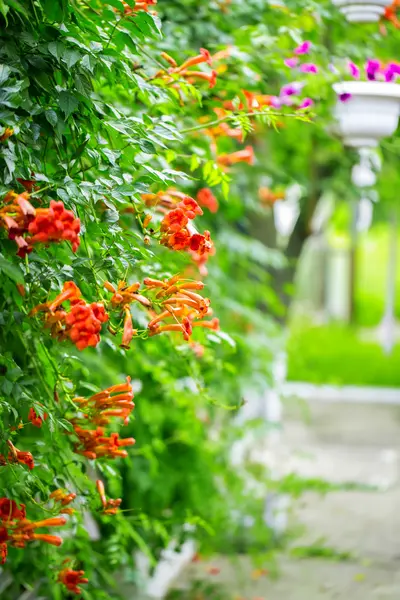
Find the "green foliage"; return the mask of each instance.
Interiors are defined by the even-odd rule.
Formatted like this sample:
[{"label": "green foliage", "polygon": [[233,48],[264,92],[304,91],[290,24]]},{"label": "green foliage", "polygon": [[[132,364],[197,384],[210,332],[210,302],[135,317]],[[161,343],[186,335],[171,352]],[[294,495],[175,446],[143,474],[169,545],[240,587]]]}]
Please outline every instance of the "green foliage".
[{"label": "green foliage", "polygon": [[[134,0],[0,0],[0,210],[4,209],[6,193],[32,187],[29,200],[37,213],[57,199],[81,221],[81,247],[74,253],[68,242],[35,244],[32,253],[21,259],[3,216],[0,239],[0,443],[2,496],[26,505],[29,520],[39,520],[59,514],[48,494],[61,487],[76,492],[76,512],[68,517],[61,548],[30,540],[23,549],[11,546],[1,574],[12,573],[1,593],[5,600],[14,600],[30,590],[41,597],[60,599],[69,594],[56,580],[66,558],[70,568],[83,569],[90,583],[83,585],[82,597],[95,600],[118,597],[118,579],[136,580],[134,552],[145,552],[154,565],[171,538],[181,544],[189,534],[205,551],[236,551],[238,546],[273,554],[276,541],[263,522],[261,501],[254,498],[245,485],[246,473],[233,469],[228,458],[232,442],[245,432],[232,423],[250,388],[263,390],[270,379],[270,363],[281,343],[280,330],[272,315],[284,314],[274,275],[292,268],[293,255],[278,252],[276,231],[270,237],[271,209],[260,205],[258,191],[262,185],[282,188],[298,182],[302,192],[300,220],[306,232],[317,199],[329,186],[346,202],[356,195],[348,185],[349,167],[355,157],[327,132],[333,98],[327,66],[332,56],[362,60],[381,44],[379,34],[373,31],[367,48],[355,28],[351,38],[345,35],[343,21],[328,3],[288,1],[288,7],[275,7],[260,0],[226,3],[177,0],[157,4],[158,15],[134,8]],[[113,305],[103,283],[142,282],[145,277],[166,279],[178,274],[186,280],[204,279],[205,292],[222,329],[195,328],[193,347],[174,332],[149,336],[149,309],[136,301],[128,310],[138,332],[130,344],[121,344],[127,312]],[[125,459],[93,461],[75,452],[74,420],[80,414],[77,399],[122,382],[126,376],[132,377],[136,406],[131,423],[123,429],[123,437],[134,436],[138,442]],[[206,275],[189,253],[167,249],[161,224],[164,214],[146,203],[146,196],[173,188],[193,198],[205,186],[211,186],[221,208],[214,214],[205,208],[194,224],[211,234],[217,253],[209,257]],[[110,315],[109,328],[104,324],[99,345],[80,351],[70,341],[57,339],[44,324],[50,311],[49,305],[69,280],[76,283],[87,303],[103,303]],[[278,111],[265,104],[259,111],[247,103],[248,92],[263,97],[276,94],[293,76],[282,61],[306,35],[314,42],[313,56],[322,65],[318,77],[306,76],[308,93],[317,100],[315,117],[291,109]],[[207,48],[215,57],[216,86],[209,66],[198,62],[199,77],[172,67],[198,55],[200,48]],[[222,157],[243,149],[244,144],[254,147],[256,163],[226,169]],[[104,514],[94,481],[99,478],[105,481],[107,498],[123,498],[118,514]],[[31,470],[8,455],[13,447],[32,453],[36,466]],[[386,151],[391,155],[388,179],[393,182],[396,146],[390,139]],[[100,534],[90,539],[86,514],[93,515]],[[214,130],[223,125],[240,132],[242,137],[216,134]],[[32,407],[44,422],[36,429],[27,417]],[[242,515],[255,515],[251,531],[244,532]],[[300,483],[286,480],[282,488],[298,494]],[[393,38],[381,58],[389,58],[396,44]],[[153,309],[160,310],[161,301],[150,294]],[[304,341],[295,356],[307,357]]]},{"label": "green foliage", "polygon": [[[0,198],[10,190],[22,194],[26,180],[33,187],[29,202],[37,209],[47,208],[51,199],[60,201],[80,219],[82,244],[75,254],[66,242],[36,245],[25,260],[15,255],[17,247],[3,226],[0,242],[1,295],[0,454],[8,456],[10,441],[20,450],[31,452],[36,463],[32,471],[22,464],[1,465],[2,496],[25,504],[30,521],[57,515],[59,508],[48,497],[57,487],[76,492],[75,512],[58,532],[65,538],[61,548],[29,541],[24,548],[11,547],[3,569],[13,576],[2,593],[5,600],[13,600],[33,586],[39,595],[59,599],[69,594],[56,580],[66,558],[69,568],[84,570],[89,583],[82,586],[82,597],[97,600],[119,595],[114,573],[134,577],[134,552],[140,549],[154,564],[171,538],[181,543],[189,534],[209,549],[232,524],[232,514],[255,504],[243,485],[243,475],[235,472],[228,462],[233,433],[229,423],[241,405],[250,382],[261,389],[265,384],[278,330],[260,308],[260,299],[269,296],[271,306],[277,306],[266,267],[283,263],[280,255],[245,237],[242,226],[249,208],[227,173],[219,167],[199,119],[213,119],[213,107],[239,95],[252,78],[252,72],[238,78],[238,71],[227,72],[212,93],[205,84],[161,76],[160,52],[169,51],[180,64],[203,45],[216,52],[221,44],[211,8],[202,14],[204,30],[191,39],[190,9],[185,12],[185,24],[179,17],[179,3],[161,10],[160,19],[142,11],[124,14],[123,2],[94,0],[14,2],[3,0],[0,57],[0,133],[13,132],[0,143]],[[113,311],[110,332],[104,327],[98,348],[78,351],[71,342],[57,340],[43,324],[46,313],[30,314],[34,307],[54,299],[68,280],[78,285],[86,302],[102,302],[112,310],[103,282],[141,281],[146,277],[167,278],[179,272],[194,280],[200,276],[188,253],[176,252],[159,245],[161,217],[154,211],[151,229],[144,230],[145,205],[141,195],[175,187],[192,196],[203,186],[212,185],[222,207],[217,215],[205,214],[201,224],[211,232],[218,254],[210,258],[206,289],[223,330],[196,330],[195,340],[205,348],[200,359],[189,345],[173,333],[148,338],[146,311],[132,307],[132,317],[139,332],[129,350],[120,346],[124,315]],[[137,404],[132,423],[124,429],[123,437],[134,435],[138,443],[124,460],[92,462],[74,451],[73,420],[77,414],[76,395],[87,396],[122,381],[128,374],[133,378]],[[97,477],[105,481],[107,498],[122,498],[121,510],[115,515],[103,514],[95,485]],[[239,109],[227,118],[251,135],[252,120]],[[218,142],[218,155],[238,149],[237,142],[225,138]],[[100,534],[91,540],[85,515],[92,513]],[[27,416],[32,407],[44,420],[40,429],[33,427]],[[260,508],[256,527],[260,538],[265,530]],[[262,120],[272,126],[278,117],[273,111]],[[250,57],[243,55],[239,64],[246,65]],[[159,36],[163,20],[164,37]]]},{"label": "green foliage", "polygon": [[288,341],[288,379],[294,381],[303,381],[319,384],[346,385],[364,385],[398,387],[400,383],[398,364],[400,357],[400,347],[397,343],[390,355],[386,355],[377,341],[369,340],[367,335],[363,335],[359,330],[350,328],[344,325],[334,325],[318,326],[305,323],[292,327]]}]

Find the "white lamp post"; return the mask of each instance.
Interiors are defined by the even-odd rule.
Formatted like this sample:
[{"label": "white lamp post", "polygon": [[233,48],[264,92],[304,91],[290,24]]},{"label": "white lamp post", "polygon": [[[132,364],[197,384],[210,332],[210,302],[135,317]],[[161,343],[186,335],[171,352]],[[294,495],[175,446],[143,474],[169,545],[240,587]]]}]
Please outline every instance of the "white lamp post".
[{"label": "white lamp post", "polygon": [[338,131],[342,138],[345,145],[357,148],[376,147],[382,138],[390,136],[396,131],[400,114],[400,85],[395,83],[372,81],[344,81],[333,85],[335,92],[341,97],[348,96],[345,102],[338,100],[335,110],[335,116],[337,121]]},{"label": "white lamp post", "polygon": [[384,13],[386,7],[391,4],[390,0],[333,0],[333,2],[345,16],[349,22],[360,23],[369,23],[378,21]]}]

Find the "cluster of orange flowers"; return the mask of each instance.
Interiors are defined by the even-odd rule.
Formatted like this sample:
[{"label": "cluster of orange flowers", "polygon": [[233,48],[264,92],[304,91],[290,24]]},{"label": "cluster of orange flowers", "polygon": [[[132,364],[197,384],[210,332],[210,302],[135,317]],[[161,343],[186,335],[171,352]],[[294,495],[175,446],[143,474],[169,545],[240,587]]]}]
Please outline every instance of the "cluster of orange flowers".
[{"label": "cluster of orange flowers", "polygon": [[400,28],[400,21],[398,16],[398,12],[400,8],[400,0],[393,0],[392,4],[391,4],[385,8],[385,11],[383,17],[386,20],[392,23],[396,28]]},{"label": "cluster of orange flowers", "polygon": [[196,199],[199,205],[208,209],[210,212],[215,213],[218,211],[219,206],[218,201],[212,192],[209,188],[202,188],[197,192]]},{"label": "cluster of orange flowers", "polygon": [[[81,595],[82,591],[79,585],[86,584],[90,581],[84,577],[85,572],[82,570],[74,570],[69,568],[65,568],[60,571],[58,578],[59,583],[62,583],[67,589],[69,591],[77,595]],[[68,560],[63,562],[69,562],[69,558]]]},{"label": "cluster of orange flowers", "polygon": [[[245,102],[241,101],[237,106],[230,100],[224,102],[222,107],[215,107],[214,112],[219,120],[226,119],[228,118],[231,111],[240,110],[244,110],[248,113],[252,113],[263,108],[265,106],[271,106],[272,101],[271,96],[256,94],[243,89],[243,94],[245,98]],[[226,122],[222,122],[210,127],[205,131],[212,139],[213,146],[215,146],[215,140],[220,137],[229,137],[243,142],[243,132],[241,128],[237,127],[232,127]]]},{"label": "cluster of orange flowers", "polygon": [[73,403],[78,404],[84,415],[84,419],[89,419],[92,423],[102,426],[109,424],[111,417],[117,417],[123,419],[124,424],[127,425],[129,420],[130,415],[135,406],[133,402],[134,396],[130,378],[128,376],[125,383],[119,384],[111,386],[93,395],[87,399],[80,397],[73,398]]},{"label": "cluster of orange flowers", "polygon": [[108,291],[114,293],[110,301],[112,308],[120,308],[124,315],[124,326],[121,347],[128,349],[133,336],[136,335],[137,331],[133,329],[130,305],[136,301],[148,308],[151,304],[150,301],[142,295],[137,293],[140,287],[140,283],[136,283],[129,285],[124,281],[119,281],[117,288],[109,282],[105,282],[104,286]]},{"label": "cluster of orange flowers", "polygon": [[219,166],[224,167],[228,167],[242,162],[250,165],[254,165],[254,151],[252,146],[247,146],[243,149],[232,153],[227,154],[223,154],[217,157],[217,162]]},{"label": "cluster of orange flowers", "polygon": [[260,187],[258,193],[259,191],[259,198],[262,204],[266,206],[272,206],[276,202],[285,198],[285,191],[274,192],[266,187]]},{"label": "cluster of orange flowers", "polygon": [[[207,117],[199,119],[205,125],[205,132],[211,139],[211,149],[216,155],[218,154],[217,139],[221,137],[228,137],[243,142],[243,130],[239,127],[231,127],[228,122],[229,118],[231,112],[236,110],[243,111],[247,113],[255,113],[267,106],[272,106],[272,96],[263,94],[257,94],[246,90],[242,90],[242,94],[245,99],[236,104],[231,100],[224,101],[222,107],[215,107],[214,111],[219,122],[213,125],[211,120],[209,128],[207,125]],[[241,150],[228,154],[224,154],[217,156],[217,164],[224,169],[240,162],[244,162],[251,165],[254,164],[254,152],[252,146],[248,146]],[[229,52],[229,48],[219,53]],[[217,55],[212,58],[216,59]]]},{"label": "cluster of orange flowers", "polygon": [[0,454],[0,466],[4,466],[10,463],[15,464],[25,464],[31,471],[34,467],[34,460],[31,452],[26,451],[22,451],[15,447],[11,441],[12,440],[7,440],[7,444],[9,448],[9,452],[7,458],[4,455]]},{"label": "cluster of orange flowers", "polygon": [[[81,298],[81,291],[71,280],[64,284],[62,292],[53,300],[35,307],[30,313],[31,317],[39,312],[44,312],[45,326],[51,329],[51,334],[59,340],[69,339],[76,345],[77,349],[82,350],[89,346],[94,348],[100,341],[100,332],[103,323],[107,322],[108,316],[102,303],[88,303]],[[62,306],[67,300],[70,304],[70,308],[68,312]]]},{"label": "cluster of orange flowers", "polygon": [[54,501],[56,507],[58,502],[59,506],[59,512],[62,514],[66,514],[70,515],[74,513],[74,509],[67,506],[76,498],[76,494],[67,492],[61,489],[57,489],[51,493],[49,497]]},{"label": "cluster of orange flowers", "polygon": [[92,460],[99,458],[125,458],[129,455],[126,450],[120,448],[136,444],[134,438],[119,439],[119,433],[111,433],[110,436],[106,436],[104,428],[98,426],[95,430],[85,429],[74,423],[74,431],[78,439],[74,449],[75,452],[84,456]]},{"label": "cluster of orange flowers", "polygon": [[4,142],[5,141],[12,136],[14,132],[13,128],[7,127],[4,130],[3,134],[0,135],[0,142]]},{"label": "cluster of orange flowers", "polygon": [[36,413],[35,409],[31,407],[28,414],[28,419],[31,423],[34,426],[40,428],[45,420],[48,418],[48,414],[44,412],[43,417],[42,417]]},{"label": "cluster of orange flowers", "polygon": [[20,548],[24,548],[27,542],[34,541],[42,541],[57,546],[62,545],[62,539],[58,536],[40,533],[36,533],[36,529],[44,527],[56,527],[65,525],[66,521],[65,517],[54,517],[35,522],[30,521],[26,519],[26,514],[25,505],[21,504],[19,508],[14,500],[13,500],[4,497],[0,499],[0,563],[4,564],[7,558],[8,544],[14,547]]},{"label": "cluster of orange flowers", "polygon": [[155,11],[150,11],[150,7],[157,5],[157,0],[136,0],[133,6],[130,6],[127,2],[123,1],[122,3],[124,7],[124,12],[125,16],[129,16],[134,14],[140,10],[147,12],[151,12],[151,14],[156,14]]},{"label": "cluster of orange flowers", "polygon": [[261,109],[265,106],[272,106],[272,96],[263,94],[256,94],[247,90],[241,90],[245,100],[244,102],[240,102],[237,108],[232,100],[228,100],[223,103],[224,110],[232,111],[236,108],[248,112],[253,112]]},{"label": "cluster of orange flowers", "polygon": [[[107,437],[104,426],[109,424],[112,417],[122,418],[126,425],[134,407],[132,386],[128,377],[126,383],[112,386],[88,398],[77,397],[73,401],[78,404],[83,414],[81,418],[76,418],[72,420],[75,434],[78,440],[74,448],[75,452],[92,459],[105,457],[109,458],[126,457],[128,452],[122,448],[134,444],[135,440],[131,438],[120,439],[118,433],[112,433]],[[96,426],[95,430],[86,427],[88,422]]]},{"label": "cluster of orange flowers", "polygon": [[3,204],[0,209],[0,225],[7,230],[9,239],[14,240],[18,247],[18,255],[22,257],[31,252],[36,244],[58,243],[66,240],[71,241],[72,249],[75,253],[79,246],[80,220],[74,216],[73,212],[65,209],[63,202],[56,202],[51,199],[49,208],[34,208],[30,202],[28,191],[21,194],[9,191],[3,199]]},{"label": "cluster of orange flowers", "polygon": [[204,317],[213,315],[210,306],[210,300],[195,292],[204,289],[204,283],[197,281],[193,281],[181,280],[179,275],[167,280],[163,281],[154,279],[147,278],[143,281],[146,287],[157,292],[155,298],[161,302],[162,312],[154,315],[148,325],[149,333],[152,336],[168,331],[181,332],[185,340],[189,340],[194,328],[198,327],[211,329],[216,331],[220,328],[218,319],[204,320]]},{"label": "cluster of orange flowers", "polygon": [[103,508],[103,514],[115,515],[117,513],[122,501],[121,499],[107,499],[105,493],[104,483],[100,480],[96,480],[96,485],[100,498]]},{"label": "cluster of orange flowers", "polygon": [[217,77],[217,72],[213,69],[211,73],[195,70],[191,70],[191,67],[206,63],[211,66],[212,62],[212,58],[208,50],[201,48],[199,54],[187,60],[180,65],[167,53],[163,52],[161,56],[170,66],[167,71],[159,71],[155,77],[163,80],[168,84],[173,84],[176,80],[176,76],[185,79],[188,83],[193,84],[200,80],[208,81],[210,89],[216,85]]},{"label": "cluster of orange flowers", "polygon": [[[203,212],[198,203],[191,197],[174,189],[169,189],[166,191],[161,191],[157,193],[143,194],[141,199],[149,206],[157,206],[158,209],[165,214],[161,227],[162,236],[161,243],[175,250],[184,250],[188,251],[201,270],[210,255],[212,255],[215,251],[210,235],[210,231],[206,231],[202,234],[198,233],[191,222],[198,215],[202,215]],[[204,190],[201,199],[206,202]],[[216,200],[213,196],[214,200],[213,208],[215,206]]]}]

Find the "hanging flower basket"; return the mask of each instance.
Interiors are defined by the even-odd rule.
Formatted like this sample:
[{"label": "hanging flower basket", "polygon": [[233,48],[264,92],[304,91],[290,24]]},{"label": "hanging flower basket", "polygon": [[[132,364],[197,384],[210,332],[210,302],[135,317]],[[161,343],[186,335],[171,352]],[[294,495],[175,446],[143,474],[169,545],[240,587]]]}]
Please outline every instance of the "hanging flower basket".
[{"label": "hanging flower basket", "polygon": [[386,7],[391,4],[390,0],[333,0],[333,2],[345,16],[349,22],[362,23],[377,22],[384,13]]},{"label": "hanging flower basket", "polygon": [[346,81],[334,84],[333,88],[338,95],[338,100],[335,111],[338,127],[338,131],[346,145],[358,148],[365,147],[376,147],[382,138],[390,136],[396,131],[400,114],[400,85],[395,83],[375,81]]}]

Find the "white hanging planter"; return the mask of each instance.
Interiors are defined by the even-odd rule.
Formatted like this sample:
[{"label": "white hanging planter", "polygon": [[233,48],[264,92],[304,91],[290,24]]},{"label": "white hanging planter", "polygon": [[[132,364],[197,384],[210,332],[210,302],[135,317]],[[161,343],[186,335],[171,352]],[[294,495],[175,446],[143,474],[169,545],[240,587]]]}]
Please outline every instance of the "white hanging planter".
[{"label": "white hanging planter", "polygon": [[391,0],[333,0],[333,2],[345,16],[349,22],[362,23],[369,23],[378,21],[384,13],[386,6],[391,4]]},{"label": "white hanging planter", "polygon": [[368,147],[376,147],[382,138],[390,136],[396,131],[400,114],[400,85],[395,83],[372,81],[347,81],[334,84],[333,88],[338,95],[345,94],[350,94],[350,98],[346,102],[337,101],[335,114],[338,124],[338,131],[346,145],[357,148]]}]

